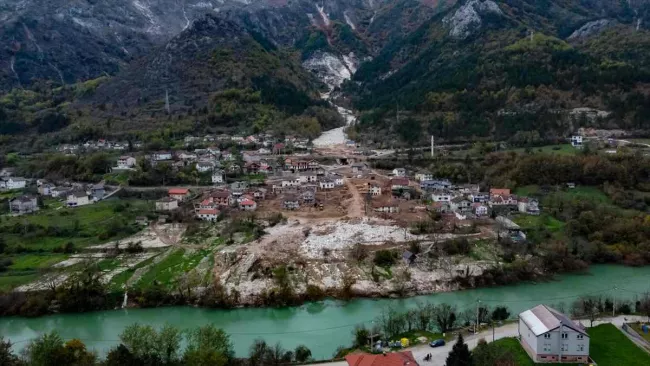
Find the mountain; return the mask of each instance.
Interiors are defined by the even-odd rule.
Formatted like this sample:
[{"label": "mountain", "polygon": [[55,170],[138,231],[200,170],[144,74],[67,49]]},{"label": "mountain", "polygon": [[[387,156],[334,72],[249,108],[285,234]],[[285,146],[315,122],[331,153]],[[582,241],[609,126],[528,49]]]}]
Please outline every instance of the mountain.
[{"label": "mountain", "polygon": [[[582,126],[634,129],[650,129],[650,98],[648,94],[650,80],[649,47],[650,34],[643,20],[650,17],[650,1],[516,1],[468,0],[432,17],[412,32],[387,44],[371,61],[363,63],[345,88],[347,94],[353,96],[356,108],[364,112],[358,130],[365,133],[366,138],[380,142],[388,134],[398,134],[407,127],[418,131],[411,135],[425,140],[428,133],[447,139],[469,139],[484,137],[530,141],[558,138]],[[395,117],[398,108],[402,117],[399,125]],[[589,111],[585,117],[575,111]]]},{"label": "mountain", "polygon": [[290,126],[308,125],[309,134],[317,133],[312,118],[322,129],[340,124],[330,105],[318,99],[322,92],[349,103],[362,114],[356,132],[367,140],[380,142],[411,128],[422,140],[430,133],[445,139],[489,138],[539,140],[555,138],[581,126],[645,129],[648,113],[648,20],[650,16],[650,0],[118,0],[107,2],[92,0],[5,0],[0,7],[0,40],[4,45],[0,59],[0,90],[7,93],[0,98],[0,133],[49,132],[62,129],[81,137],[92,127],[102,133],[178,128],[188,131],[197,128],[255,130]]}]

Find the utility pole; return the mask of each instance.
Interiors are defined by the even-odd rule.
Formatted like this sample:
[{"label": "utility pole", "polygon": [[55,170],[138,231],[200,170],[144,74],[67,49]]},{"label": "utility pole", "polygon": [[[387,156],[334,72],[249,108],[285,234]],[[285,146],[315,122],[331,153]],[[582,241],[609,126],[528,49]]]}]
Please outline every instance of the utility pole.
[{"label": "utility pole", "polygon": [[167,114],[170,114],[170,109],[169,96],[167,88],[166,90],[165,103],[165,107]]},{"label": "utility pole", "polygon": [[476,334],[478,334],[479,324],[479,320],[480,302],[481,302],[479,298],[477,301],[476,322],[475,333]]},{"label": "utility pole", "polygon": [[617,286],[614,286],[613,300],[612,317],[615,317],[616,301],[616,295],[615,291],[617,290]]},{"label": "utility pole", "polygon": [[431,139],[431,157],[433,160],[434,156],[434,137],[432,134]]}]

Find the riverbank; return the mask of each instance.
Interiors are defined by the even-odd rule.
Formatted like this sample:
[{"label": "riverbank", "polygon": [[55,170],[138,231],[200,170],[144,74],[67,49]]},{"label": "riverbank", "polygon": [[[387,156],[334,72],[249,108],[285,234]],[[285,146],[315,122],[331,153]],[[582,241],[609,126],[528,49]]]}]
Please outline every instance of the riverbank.
[{"label": "riverbank", "polygon": [[32,339],[45,332],[58,329],[64,339],[79,338],[101,355],[118,342],[118,336],[125,327],[134,323],[148,324],[157,327],[168,323],[184,330],[211,323],[223,329],[231,335],[237,355],[246,355],[248,347],[255,339],[262,338],[271,343],[281,342],[285,348],[292,348],[299,344],[304,344],[312,350],[315,359],[330,359],[339,346],[351,344],[353,327],[361,323],[369,325],[388,306],[403,310],[416,307],[421,302],[446,303],[456,306],[459,312],[475,308],[478,300],[491,306],[502,305],[508,306],[513,315],[540,303],[568,306],[580,296],[591,295],[614,296],[618,301],[633,300],[649,289],[650,267],[628,267],[609,265],[596,265],[591,267],[589,275],[559,275],[555,281],[539,283],[468,290],[397,299],[356,299],[345,302],[332,300],[308,303],[297,307],[271,308],[246,308],[222,310],[186,307],[172,307],[145,309],[130,309],[73,314],[62,314],[33,318],[12,317],[0,319],[0,333],[15,344],[14,351],[19,351]]}]

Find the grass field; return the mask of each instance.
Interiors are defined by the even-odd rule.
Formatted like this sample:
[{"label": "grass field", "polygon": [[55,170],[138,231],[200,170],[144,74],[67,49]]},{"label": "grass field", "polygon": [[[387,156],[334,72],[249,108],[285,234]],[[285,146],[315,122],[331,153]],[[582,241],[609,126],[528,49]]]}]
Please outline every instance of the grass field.
[{"label": "grass field", "polygon": [[26,255],[13,256],[9,258],[14,262],[9,268],[11,270],[18,271],[35,270],[49,267],[52,265],[67,259],[68,256],[64,254],[24,254]]},{"label": "grass field", "polygon": [[34,274],[12,275],[8,273],[4,273],[3,275],[0,275],[0,292],[9,291],[14,288],[31,282],[38,278],[39,274]]},{"label": "grass field", "polygon": [[567,189],[566,191],[562,191],[561,194],[563,194],[574,199],[583,200],[594,201],[592,202],[607,204],[611,203],[610,199],[603,191],[596,187],[586,186],[578,186],[573,189]]},{"label": "grass field", "polygon": [[[538,147],[533,147],[529,149],[533,153],[546,153],[564,155],[574,155],[581,151],[571,146],[571,144],[559,144],[557,145],[549,145]],[[518,153],[526,153],[526,148],[516,148],[509,151],[514,151]]]},{"label": "grass field", "polygon": [[198,265],[202,259],[211,253],[211,251],[205,250],[187,253],[185,249],[178,249],[173,252],[164,259],[150,268],[148,272],[143,275],[138,282],[138,287],[146,287],[156,281],[166,286],[170,285],[181,275],[188,272]]},{"label": "grass field", "polygon": [[588,329],[590,338],[590,355],[599,366],[617,366],[621,365],[630,366],[645,366],[650,365],[650,354],[645,352],[637,346],[612,324],[604,324]]},{"label": "grass field", "polygon": [[517,366],[532,366],[537,365],[530,357],[522,347],[518,340],[515,338],[503,338],[487,344],[491,348],[497,349],[503,353],[508,353],[512,355]]},{"label": "grass field", "polygon": [[533,229],[542,226],[552,232],[558,232],[564,229],[565,223],[547,214],[542,214],[537,216],[531,215],[518,215],[512,220],[523,228],[524,230],[529,229]]}]

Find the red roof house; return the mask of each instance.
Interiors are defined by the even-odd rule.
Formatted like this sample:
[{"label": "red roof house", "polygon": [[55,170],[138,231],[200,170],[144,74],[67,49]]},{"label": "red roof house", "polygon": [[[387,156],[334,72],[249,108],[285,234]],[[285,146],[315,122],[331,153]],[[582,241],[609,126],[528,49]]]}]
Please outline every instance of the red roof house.
[{"label": "red roof house", "polygon": [[168,190],[168,193],[169,197],[177,200],[182,201],[189,195],[189,190],[185,188],[172,188]]},{"label": "red roof house", "polygon": [[403,351],[401,352],[397,352],[381,354],[354,353],[346,356],[345,359],[349,366],[419,366],[411,351]]}]

